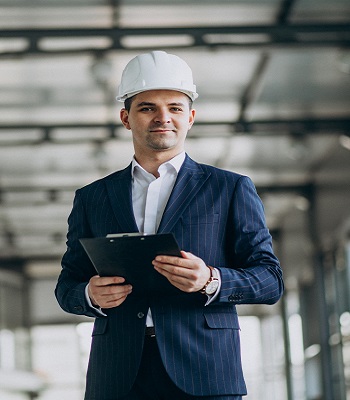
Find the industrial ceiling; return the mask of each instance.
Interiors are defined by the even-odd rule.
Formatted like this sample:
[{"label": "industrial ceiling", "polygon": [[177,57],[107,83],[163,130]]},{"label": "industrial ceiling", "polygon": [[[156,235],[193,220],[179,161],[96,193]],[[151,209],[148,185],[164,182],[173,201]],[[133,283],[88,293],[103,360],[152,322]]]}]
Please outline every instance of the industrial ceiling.
[{"label": "industrial ceiling", "polygon": [[[315,187],[326,188],[319,204],[320,226],[323,235],[330,235],[349,215],[349,207],[350,159],[350,2],[346,0],[284,0],[198,1],[140,0],[117,1],[109,0],[0,0],[0,264],[7,265],[11,260],[56,258],[61,256],[65,248],[66,221],[71,208],[74,190],[129,163],[133,154],[130,132],[124,130],[119,121],[119,108],[115,98],[122,70],[130,59],[139,53],[159,49],[174,53],[185,59],[192,68],[199,96],[195,103],[197,120],[189,135],[186,150],[195,160],[249,175],[255,183],[265,205],[268,224],[272,232],[278,232],[284,224],[291,209],[308,210],[309,195]],[[297,236],[302,228],[298,225]]]}]

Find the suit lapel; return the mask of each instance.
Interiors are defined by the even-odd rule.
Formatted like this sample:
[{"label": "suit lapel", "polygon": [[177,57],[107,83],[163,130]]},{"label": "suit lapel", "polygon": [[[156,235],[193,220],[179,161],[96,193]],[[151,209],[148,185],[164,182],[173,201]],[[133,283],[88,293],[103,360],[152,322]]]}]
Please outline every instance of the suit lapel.
[{"label": "suit lapel", "polygon": [[112,175],[105,180],[106,187],[114,213],[120,226],[121,233],[128,232],[137,232],[138,228],[135,219],[132,206],[131,181],[131,163],[127,168]]},{"label": "suit lapel", "polygon": [[208,178],[210,174],[205,173],[198,163],[196,163],[186,155],[186,158],[180,170],[171,195],[169,199],[159,226],[158,233],[166,232],[170,232],[181,216],[183,212]]}]

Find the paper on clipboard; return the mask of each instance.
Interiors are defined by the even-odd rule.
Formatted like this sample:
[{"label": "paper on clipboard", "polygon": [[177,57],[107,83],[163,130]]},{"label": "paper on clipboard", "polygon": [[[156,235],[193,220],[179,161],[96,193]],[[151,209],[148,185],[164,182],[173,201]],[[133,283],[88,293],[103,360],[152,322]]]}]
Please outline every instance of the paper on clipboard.
[{"label": "paper on clipboard", "polygon": [[181,257],[181,253],[173,233],[160,234],[145,235],[139,234],[124,234],[108,235],[108,237],[89,238],[79,239],[82,245],[100,276],[123,276],[133,287],[133,293],[138,294],[147,294],[156,292],[166,294],[171,294],[178,293],[179,289],[170,284],[168,280],[156,271],[154,269],[152,262],[157,255],[169,255]]}]

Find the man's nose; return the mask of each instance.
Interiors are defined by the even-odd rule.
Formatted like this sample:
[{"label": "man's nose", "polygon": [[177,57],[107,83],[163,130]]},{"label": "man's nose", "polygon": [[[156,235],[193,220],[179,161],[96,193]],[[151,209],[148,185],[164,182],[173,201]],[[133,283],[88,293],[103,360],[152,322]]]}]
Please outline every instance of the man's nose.
[{"label": "man's nose", "polygon": [[159,109],[156,114],[154,119],[155,121],[156,122],[162,124],[166,123],[170,123],[171,119],[169,113],[170,112],[166,109]]}]

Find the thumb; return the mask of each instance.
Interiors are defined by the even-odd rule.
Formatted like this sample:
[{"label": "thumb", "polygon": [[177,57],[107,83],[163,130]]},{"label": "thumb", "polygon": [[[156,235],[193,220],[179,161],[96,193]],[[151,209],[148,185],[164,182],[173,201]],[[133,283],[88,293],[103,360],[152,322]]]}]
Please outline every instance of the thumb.
[{"label": "thumb", "polygon": [[197,257],[191,253],[190,252],[186,252],[182,250],[181,253],[182,257],[186,259],[196,259],[199,257]]}]

